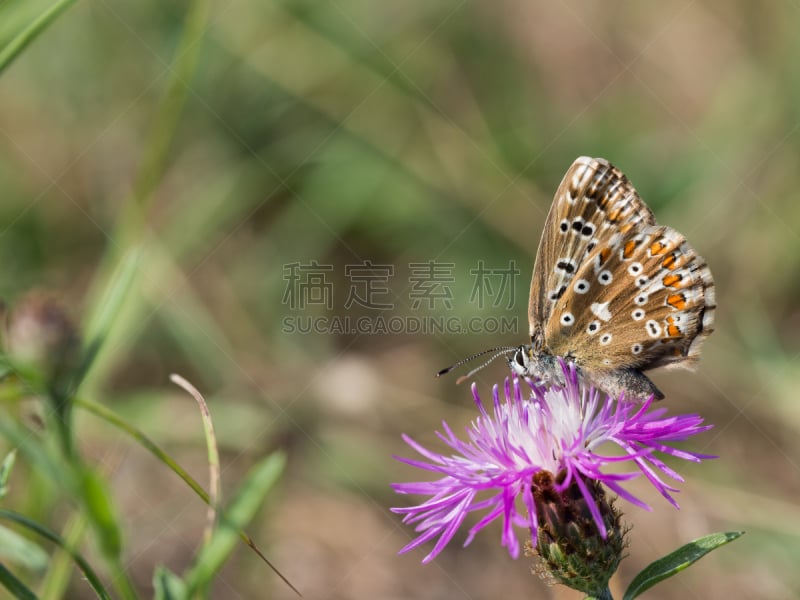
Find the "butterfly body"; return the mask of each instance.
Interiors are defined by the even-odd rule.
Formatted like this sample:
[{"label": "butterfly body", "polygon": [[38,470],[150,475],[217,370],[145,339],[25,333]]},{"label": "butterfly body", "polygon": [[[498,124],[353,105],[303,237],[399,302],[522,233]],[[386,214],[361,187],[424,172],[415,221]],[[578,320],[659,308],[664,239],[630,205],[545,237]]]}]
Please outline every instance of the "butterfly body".
[{"label": "butterfly body", "polygon": [[557,191],[543,231],[533,272],[528,313],[530,326],[531,344],[518,347],[508,362],[516,373],[546,382],[562,383],[558,358],[574,363],[585,380],[608,393],[640,401],[652,395],[660,399],[664,396],[643,372],[658,367],[692,367],[699,357],[701,344],[713,330],[715,302],[713,279],[707,264],[676,230],[657,224],[653,214],[624,175],[604,159],[580,157],[569,168]]},{"label": "butterfly body", "polygon": [[[652,395],[657,400],[663,399],[664,395],[647,376],[637,369],[629,368],[622,368],[610,370],[592,371],[582,367],[573,356],[562,357],[576,365],[579,378],[614,397],[619,397],[623,394],[628,400],[644,400]],[[509,359],[509,365],[519,376],[532,377],[542,384],[565,386],[564,372],[559,363],[558,356],[544,352],[534,353],[531,345],[521,345]]]}]

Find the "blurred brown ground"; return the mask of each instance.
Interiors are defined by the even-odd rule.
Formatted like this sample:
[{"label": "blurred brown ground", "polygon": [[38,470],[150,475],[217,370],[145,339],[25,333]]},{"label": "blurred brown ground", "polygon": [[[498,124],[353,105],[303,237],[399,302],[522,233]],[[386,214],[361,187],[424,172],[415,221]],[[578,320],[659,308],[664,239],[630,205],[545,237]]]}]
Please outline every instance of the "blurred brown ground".
[{"label": "blurred brown ground", "polygon": [[[800,596],[800,468],[798,378],[800,307],[800,130],[800,4],[781,0],[764,4],[678,0],[659,3],[481,1],[403,2],[235,0],[215,5],[165,174],[146,216],[151,232],[139,282],[109,347],[92,373],[84,393],[122,412],[206,481],[202,428],[191,400],[168,384],[168,373],[181,372],[207,395],[223,447],[223,493],[230,495],[249,464],[276,448],[288,451],[289,470],[249,532],[307,599],[399,599],[580,598],[579,594],[538,582],[526,560],[511,561],[499,543],[499,527],[491,527],[462,550],[463,532],[431,566],[419,565],[427,550],[395,555],[413,534],[388,508],[411,500],[393,495],[388,484],[420,476],[392,459],[392,454],[412,455],[399,438],[403,431],[428,444],[443,418],[458,431],[474,414],[468,387],[432,377],[438,369],[484,347],[525,342],[527,287],[543,220],[564,171],[577,155],[603,156],[625,171],[661,222],[680,230],[709,262],[717,283],[717,322],[698,371],[654,374],[673,412],[699,412],[716,427],[687,447],[721,457],[700,465],[676,465],[683,477],[677,512],[642,481],[633,487],[655,510],[624,509],[632,529],[630,553],[615,580],[615,598],[640,568],[685,542],[713,531],[746,529],[747,535],[644,596],[669,599],[792,598]],[[11,302],[32,287],[56,290],[80,320],[102,257],[120,250],[121,208],[141,159],[154,108],[165,87],[183,17],[183,2],[78,2],[4,74],[0,93],[0,294]],[[199,545],[206,510],[183,485],[138,446],[86,415],[78,415],[81,448],[111,471],[127,538],[128,564],[145,598],[156,563],[181,572]],[[367,316],[519,319],[517,332],[453,334],[285,333],[286,320],[334,315]],[[213,598],[293,598],[291,592],[242,547],[214,588]],[[494,269],[513,263],[520,270],[512,306],[475,306],[469,272],[481,260]],[[322,305],[290,306],[285,296],[292,263],[330,265],[331,311]],[[413,307],[411,263],[452,263],[451,306]],[[387,311],[346,303],[354,282],[345,269],[367,260],[394,268],[378,301],[392,305]],[[497,363],[476,376],[483,394],[506,373]],[[70,598],[91,597],[76,575]]]}]

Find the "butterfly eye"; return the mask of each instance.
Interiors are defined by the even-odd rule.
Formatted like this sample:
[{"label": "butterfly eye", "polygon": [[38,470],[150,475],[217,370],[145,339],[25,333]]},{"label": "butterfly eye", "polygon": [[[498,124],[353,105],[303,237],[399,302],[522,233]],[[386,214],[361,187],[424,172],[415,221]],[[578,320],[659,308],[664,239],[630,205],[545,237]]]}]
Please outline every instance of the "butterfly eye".
[{"label": "butterfly eye", "polygon": [[523,350],[521,349],[515,353],[514,358],[515,362],[521,367],[525,367],[525,365],[523,355]]}]

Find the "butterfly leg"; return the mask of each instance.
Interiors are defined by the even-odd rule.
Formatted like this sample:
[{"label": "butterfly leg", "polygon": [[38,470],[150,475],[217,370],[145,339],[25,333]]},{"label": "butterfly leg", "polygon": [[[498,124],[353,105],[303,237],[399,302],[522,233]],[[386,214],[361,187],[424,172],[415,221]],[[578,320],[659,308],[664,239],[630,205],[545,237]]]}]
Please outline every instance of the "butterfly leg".
[{"label": "butterfly leg", "polygon": [[653,395],[657,401],[663,399],[664,395],[647,376],[640,371],[633,369],[619,369],[614,371],[602,372],[594,372],[588,375],[588,379],[596,386],[613,397],[619,397],[623,392],[626,400],[641,402]]}]

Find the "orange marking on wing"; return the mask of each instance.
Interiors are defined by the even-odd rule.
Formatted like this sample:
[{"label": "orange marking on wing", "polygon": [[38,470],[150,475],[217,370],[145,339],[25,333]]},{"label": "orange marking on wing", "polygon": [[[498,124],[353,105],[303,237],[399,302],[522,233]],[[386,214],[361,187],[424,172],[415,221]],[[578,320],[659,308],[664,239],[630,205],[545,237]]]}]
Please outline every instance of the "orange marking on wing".
[{"label": "orange marking on wing", "polygon": [[623,252],[623,257],[627,259],[631,257],[636,246],[636,242],[634,240],[630,240],[625,244]]},{"label": "orange marking on wing", "polygon": [[655,241],[657,242],[652,243],[650,247],[650,255],[656,255],[663,254],[666,250],[666,245],[659,241]]},{"label": "orange marking on wing", "polygon": [[686,300],[684,294],[672,294],[667,299],[667,304],[678,310],[684,310],[686,306]]},{"label": "orange marking on wing", "polygon": [[620,232],[625,233],[626,233],[632,229],[634,225],[631,223],[627,223],[619,228]]},{"label": "orange marking on wing", "polygon": [[667,326],[666,330],[669,337],[679,337],[681,334],[679,327],[673,324],[671,324]]},{"label": "orange marking on wing", "polygon": [[682,267],[688,262],[691,260],[691,257],[686,254],[680,253],[676,255],[676,259],[675,266],[678,267]]},{"label": "orange marking on wing", "polygon": [[621,210],[620,209],[616,209],[612,211],[606,216],[608,221],[613,223],[618,221],[621,214]]},{"label": "orange marking on wing", "polygon": [[601,250],[601,251],[599,255],[600,261],[600,265],[604,264],[611,254],[611,248],[607,247],[606,247]]},{"label": "orange marking on wing", "polygon": [[669,274],[664,277],[662,281],[665,287],[675,287],[673,288],[680,287],[676,284],[681,281],[681,276],[677,274]]},{"label": "orange marking on wing", "polygon": [[676,262],[676,258],[675,254],[671,254],[665,258],[662,262],[662,267],[671,270],[675,269],[677,267]]}]

